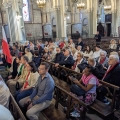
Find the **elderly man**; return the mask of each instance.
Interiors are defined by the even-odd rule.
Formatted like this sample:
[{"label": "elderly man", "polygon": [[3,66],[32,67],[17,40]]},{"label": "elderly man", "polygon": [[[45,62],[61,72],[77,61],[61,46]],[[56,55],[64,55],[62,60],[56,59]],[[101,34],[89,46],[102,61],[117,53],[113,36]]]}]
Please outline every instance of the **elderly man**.
[{"label": "elderly man", "polygon": [[54,89],[54,81],[50,74],[48,72],[49,68],[49,64],[44,62],[42,63],[41,64],[39,68],[39,72],[40,76],[38,79],[38,83],[33,92],[30,96],[25,98],[21,100],[20,101],[19,103],[21,107],[27,106],[27,112],[26,114],[29,120],[39,120],[38,116],[37,115],[39,112],[48,107],[49,107],[52,101]]},{"label": "elderly man", "polygon": [[98,79],[102,79],[105,73],[105,70],[104,70],[102,65],[97,62],[96,61],[94,58],[88,58],[88,64],[92,66],[93,67],[92,72]]},{"label": "elderly man", "polygon": [[55,67],[59,67],[57,66],[61,65],[71,69],[72,65],[73,67],[74,62],[73,58],[69,49],[65,49],[64,56],[64,60],[59,62],[60,63],[56,63],[55,66]]},{"label": "elderly man", "polygon": [[81,50],[82,48],[83,50],[84,45],[81,38],[78,38],[78,42],[76,44],[76,49],[78,46],[82,46]]},{"label": "elderly man", "polygon": [[[117,55],[110,55],[109,57],[109,61],[108,62],[109,66],[106,73],[105,74],[102,80],[109,83],[120,87],[120,71],[119,56]],[[108,92],[103,86],[100,86],[98,89],[98,99],[105,103],[105,104],[109,104],[108,100],[104,97]]]},{"label": "elderly man", "polygon": [[102,65],[105,70],[108,68],[108,61],[107,52],[105,51],[101,51],[100,53],[100,57],[96,58],[96,61],[100,64]]}]

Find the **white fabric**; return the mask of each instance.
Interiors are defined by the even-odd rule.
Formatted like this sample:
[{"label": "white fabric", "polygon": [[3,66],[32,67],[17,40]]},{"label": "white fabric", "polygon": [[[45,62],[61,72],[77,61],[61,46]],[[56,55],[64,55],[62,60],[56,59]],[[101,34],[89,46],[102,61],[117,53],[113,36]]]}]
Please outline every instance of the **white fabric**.
[{"label": "white fabric", "polygon": [[84,56],[89,58],[92,57],[93,57],[93,51],[90,51],[90,53],[87,53],[85,50],[84,55]]},{"label": "white fabric", "polygon": [[1,76],[0,77],[0,104],[8,108],[9,104],[10,92],[8,88],[4,82]]},{"label": "white fabric", "polygon": [[100,53],[102,50],[101,48],[99,51],[95,51],[93,54],[93,57],[96,58],[100,57]]},{"label": "white fabric", "polygon": [[0,106],[0,120],[14,120],[13,116],[12,115],[8,109],[1,105]]},{"label": "white fabric", "polygon": [[96,86],[97,82],[96,84],[96,78],[94,77],[92,77],[89,81],[88,85],[89,84],[95,85],[93,86],[94,87],[90,89],[87,93],[95,93],[96,91]]}]

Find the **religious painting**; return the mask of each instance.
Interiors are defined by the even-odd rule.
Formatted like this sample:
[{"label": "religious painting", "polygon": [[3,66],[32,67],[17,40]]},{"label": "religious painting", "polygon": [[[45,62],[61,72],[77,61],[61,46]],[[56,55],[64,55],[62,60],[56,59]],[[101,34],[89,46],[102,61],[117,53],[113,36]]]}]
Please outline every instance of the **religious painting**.
[{"label": "religious painting", "polygon": [[23,6],[24,4],[23,9],[23,17],[24,21],[30,21],[29,6],[28,0],[23,0]]}]

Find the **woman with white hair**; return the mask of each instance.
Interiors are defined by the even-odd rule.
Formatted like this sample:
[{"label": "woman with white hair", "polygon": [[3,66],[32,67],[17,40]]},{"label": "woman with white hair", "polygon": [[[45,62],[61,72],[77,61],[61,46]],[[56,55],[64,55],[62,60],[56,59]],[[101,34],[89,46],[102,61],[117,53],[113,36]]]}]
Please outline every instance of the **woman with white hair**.
[{"label": "woman with white hair", "polygon": [[105,70],[108,68],[108,61],[107,52],[102,50],[100,53],[100,57],[96,58],[96,60],[98,63],[102,65]]},{"label": "woman with white hair", "polygon": [[8,88],[4,82],[1,76],[0,77],[0,104],[7,108],[9,107],[9,104],[10,92]]}]

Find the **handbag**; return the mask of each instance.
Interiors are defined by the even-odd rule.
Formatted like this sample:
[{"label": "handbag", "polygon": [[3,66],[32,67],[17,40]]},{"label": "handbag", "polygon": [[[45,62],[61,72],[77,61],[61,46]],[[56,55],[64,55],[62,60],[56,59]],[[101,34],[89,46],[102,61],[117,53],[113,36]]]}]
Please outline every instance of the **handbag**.
[{"label": "handbag", "polygon": [[86,91],[82,89],[82,88],[75,84],[74,84],[70,87],[70,91],[78,96],[82,96],[85,95]]}]

